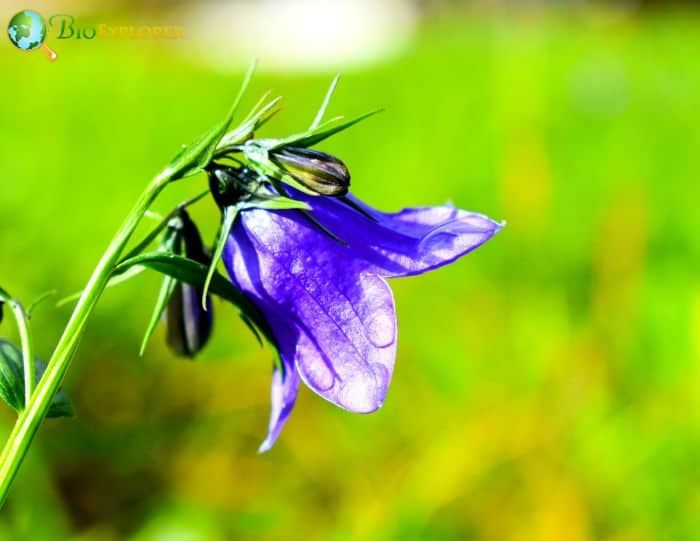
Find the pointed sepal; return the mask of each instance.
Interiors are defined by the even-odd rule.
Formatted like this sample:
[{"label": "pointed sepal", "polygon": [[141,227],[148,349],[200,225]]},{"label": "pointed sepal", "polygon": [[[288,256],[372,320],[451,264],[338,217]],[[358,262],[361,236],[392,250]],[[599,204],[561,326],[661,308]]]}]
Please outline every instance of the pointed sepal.
[{"label": "pointed sepal", "polygon": [[243,95],[249,85],[257,62],[253,62],[246,73],[238,94],[226,117],[218,124],[190,144],[183,147],[166,168],[163,174],[173,181],[193,175],[201,171],[208,165],[212,158],[215,150],[226,133],[238,108]]},{"label": "pointed sepal", "polygon": [[161,319],[169,301],[177,284],[177,280],[167,275],[162,282],[153,312],[140,346],[139,355],[143,356],[146,348],[158,324]]},{"label": "pointed sepal", "polygon": [[290,136],[282,139],[276,140],[270,150],[275,150],[280,149],[286,146],[303,147],[311,147],[336,134],[347,129],[376,114],[383,111],[383,109],[378,109],[366,113],[352,119],[333,125],[330,127],[325,127],[330,123],[325,123],[317,128],[312,130]]},{"label": "pointed sepal", "polygon": [[216,271],[217,266],[222,254],[228,238],[232,229],[239,211],[239,206],[228,206],[223,209],[222,215],[222,219],[218,233],[216,242],[207,274],[203,285],[201,301],[203,309],[207,311],[207,297],[211,282]]}]

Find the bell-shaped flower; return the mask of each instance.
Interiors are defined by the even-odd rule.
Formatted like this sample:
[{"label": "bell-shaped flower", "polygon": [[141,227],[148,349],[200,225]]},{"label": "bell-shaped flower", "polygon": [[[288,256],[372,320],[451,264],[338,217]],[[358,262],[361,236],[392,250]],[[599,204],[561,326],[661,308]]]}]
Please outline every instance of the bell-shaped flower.
[{"label": "bell-shaped flower", "polygon": [[259,451],[266,451],[273,445],[293,408],[301,381],[324,398],[346,410],[359,413],[372,413],[384,403],[394,367],[397,343],[397,317],[392,291],[386,279],[420,274],[451,263],[480,246],[501,229],[502,225],[483,215],[461,210],[450,205],[412,208],[395,213],[384,213],[369,207],[351,195],[341,198],[308,195],[288,187],[287,196],[307,204],[310,211],[293,209],[277,210],[249,208],[240,213],[227,239],[223,259],[232,282],[250,297],[265,315],[273,332],[281,360],[281,368],[274,368],[272,380],[272,408],[268,434]]}]

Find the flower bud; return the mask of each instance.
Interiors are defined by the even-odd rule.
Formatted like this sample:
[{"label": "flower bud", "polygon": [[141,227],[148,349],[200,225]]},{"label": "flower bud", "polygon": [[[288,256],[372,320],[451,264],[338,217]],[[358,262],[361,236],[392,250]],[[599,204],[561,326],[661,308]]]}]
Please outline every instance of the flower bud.
[{"label": "flower bud", "polygon": [[245,166],[239,167],[233,167],[216,164],[208,170],[210,191],[217,205],[222,209],[228,206],[232,206],[242,201],[246,201],[256,198],[261,190],[261,183],[260,176],[254,171]]},{"label": "flower bud", "polygon": [[270,153],[271,158],[284,170],[291,175],[300,183],[307,188],[321,195],[332,196],[341,196],[347,193],[350,182],[350,174],[344,163],[335,157],[326,153],[310,149],[294,147],[285,147]]},{"label": "flower bud", "polygon": [[[166,340],[169,347],[178,355],[188,357],[193,357],[205,346],[211,334],[213,323],[213,315],[211,297],[207,296],[206,302],[207,310],[203,309],[201,301],[202,295],[202,289],[183,282],[177,282],[169,299],[164,314],[164,319],[167,331]],[[210,258],[203,245],[198,229],[185,210],[181,210],[178,217],[174,219],[169,228],[175,232],[175,238],[172,244],[172,251],[183,255],[206,266],[210,264]]]}]

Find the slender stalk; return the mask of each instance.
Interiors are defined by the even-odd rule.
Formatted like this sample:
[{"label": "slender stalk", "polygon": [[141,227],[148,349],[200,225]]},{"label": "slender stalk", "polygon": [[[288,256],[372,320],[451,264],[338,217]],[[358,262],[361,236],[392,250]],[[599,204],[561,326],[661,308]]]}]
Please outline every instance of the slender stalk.
[{"label": "slender stalk", "polygon": [[25,409],[29,403],[36,379],[35,376],[35,368],[33,348],[27,314],[20,303],[15,300],[11,300],[10,305],[16,320],[18,327],[20,338],[23,361],[25,400]]},{"label": "slender stalk", "polygon": [[19,416],[0,456],[0,506],[4,503],[12,482],[47,411],[53,397],[57,391],[74,355],[86,326],[88,319],[110,278],[112,271],[128,241],[145,212],[169,181],[171,172],[168,168],[152,181],[140,197],[104,253],[88,282],[55,349],[44,374],[30,398],[26,408]]}]

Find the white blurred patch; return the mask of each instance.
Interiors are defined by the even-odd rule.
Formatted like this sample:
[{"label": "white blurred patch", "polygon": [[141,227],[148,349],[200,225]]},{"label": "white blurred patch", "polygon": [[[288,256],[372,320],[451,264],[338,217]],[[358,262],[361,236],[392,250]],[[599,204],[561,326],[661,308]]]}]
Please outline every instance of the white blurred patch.
[{"label": "white blurred patch", "polygon": [[326,72],[371,64],[396,54],[407,43],[415,28],[418,15],[410,0],[246,0],[248,1],[204,3],[191,6],[177,18],[183,21],[187,38],[184,49],[198,60],[219,69],[241,71],[241,66],[253,58],[259,58],[263,69],[283,72],[312,71]]}]

